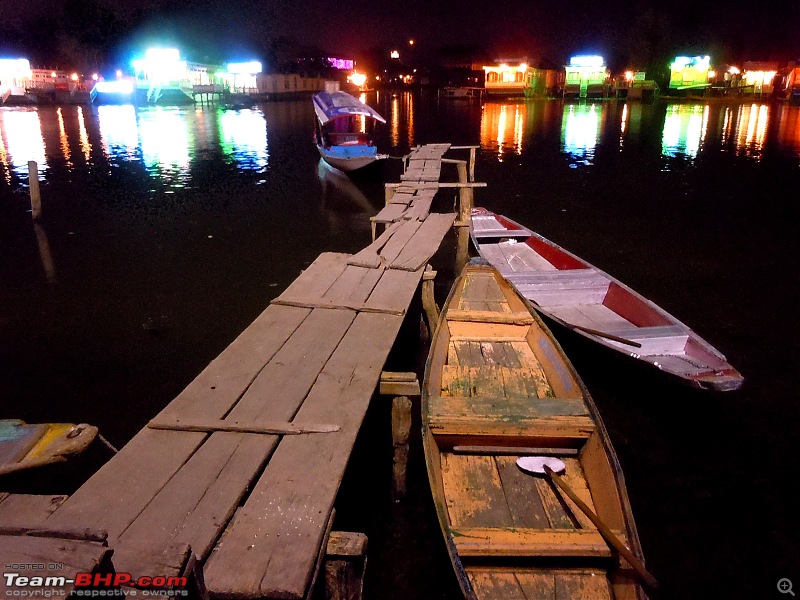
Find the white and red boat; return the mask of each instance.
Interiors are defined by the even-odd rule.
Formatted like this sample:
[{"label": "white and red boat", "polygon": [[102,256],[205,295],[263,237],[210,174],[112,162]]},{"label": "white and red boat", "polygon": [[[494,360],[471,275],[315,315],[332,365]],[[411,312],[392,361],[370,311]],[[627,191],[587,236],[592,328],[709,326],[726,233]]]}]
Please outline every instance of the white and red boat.
[{"label": "white and red boat", "polygon": [[482,208],[474,208],[471,217],[471,238],[481,256],[490,263],[543,315],[563,326],[604,346],[650,364],[694,387],[719,391],[729,391],[741,388],[743,376],[729,364],[725,356],[683,323],[618,280],[538,234],[507,218]]}]

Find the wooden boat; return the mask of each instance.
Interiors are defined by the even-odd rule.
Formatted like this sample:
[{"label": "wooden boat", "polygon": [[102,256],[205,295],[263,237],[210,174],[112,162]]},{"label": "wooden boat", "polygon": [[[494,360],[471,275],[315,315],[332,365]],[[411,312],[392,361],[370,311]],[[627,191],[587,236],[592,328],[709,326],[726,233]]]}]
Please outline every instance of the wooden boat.
[{"label": "wooden boat", "polygon": [[743,376],[730,365],[724,355],[679,320],[623,283],[538,234],[509,219],[482,208],[474,208],[471,217],[471,237],[481,256],[498,269],[533,306],[539,312],[562,326],[604,346],[649,364],[694,387],[719,391],[736,390],[742,386]]},{"label": "wooden boat", "polygon": [[386,123],[385,119],[373,109],[351,95],[341,91],[334,92],[320,92],[313,97],[314,108],[317,119],[315,134],[316,145],[323,159],[332,167],[348,172],[360,169],[379,160],[385,159],[388,155],[378,153],[374,143],[374,129],[376,122]]},{"label": "wooden boat", "polygon": [[98,432],[96,427],[85,424],[69,424],[59,423],[27,424],[20,420],[0,420],[0,476],[28,469],[65,461],[85,450],[95,438]]},{"label": "wooden boat", "polygon": [[581,598],[626,600],[645,597],[630,568],[620,560],[585,514],[546,480],[526,474],[515,465],[518,457],[529,455],[557,455],[566,465],[563,479],[641,561],[641,550],[621,470],[591,397],[566,356],[542,321],[493,267],[468,264],[454,286],[441,315],[426,367],[423,396],[423,443],[433,498],[445,541],[464,595],[468,599],[553,598],[574,600]]}]

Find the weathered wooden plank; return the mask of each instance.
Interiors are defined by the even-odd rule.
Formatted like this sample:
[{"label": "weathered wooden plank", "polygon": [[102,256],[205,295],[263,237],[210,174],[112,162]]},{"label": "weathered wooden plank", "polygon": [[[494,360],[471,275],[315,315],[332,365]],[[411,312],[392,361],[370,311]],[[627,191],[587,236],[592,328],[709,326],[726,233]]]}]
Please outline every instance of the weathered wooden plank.
[{"label": "weathered wooden plank", "polygon": [[540,497],[537,491],[534,478],[520,470],[516,463],[518,456],[495,456],[494,458],[511,514],[511,526],[536,529],[545,529],[549,527],[550,523]]},{"label": "weathered wooden plank", "polygon": [[422,222],[417,233],[394,259],[390,261],[390,268],[414,271],[421,269],[437,251],[447,231],[451,228],[456,216],[454,213],[443,214],[437,213],[432,213]]},{"label": "weathered wooden plank", "polygon": [[326,300],[335,303],[340,302],[363,303],[369,296],[382,275],[380,269],[367,268],[356,266],[348,265],[343,272],[325,293],[322,297]]},{"label": "weathered wooden plank", "polygon": [[508,345],[516,355],[522,366],[508,373],[503,373],[507,388],[506,395],[513,396],[531,396],[541,398],[553,397],[554,393],[541,364],[528,343],[524,342],[509,342]]},{"label": "weathered wooden plank", "polygon": [[[579,461],[574,458],[562,459],[565,464],[565,470],[561,477],[564,482],[572,489],[581,501],[588,506],[590,510],[596,514],[594,503]],[[565,494],[559,490],[560,500],[567,505],[571,514],[578,522],[582,528],[593,529],[597,528],[588,516]]]},{"label": "weathered wooden plank", "polygon": [[378,268],[381,264],[381,260],[378,254],[380,250],[402,225],[403,223],[398,221],[387,226],[386,230],[372,243],[348,259],[347,264],[355,266],[362,266],[368,268]]},{"label": "weathered wooden plank", "polygon": [[388,204],[402,204],[409,205],[413,201],[414,197],[413,191],[407,191],[397,190],[392,196],[389,200]]},{"label": "weathered wooden plank", "polygon": [[480,399],[485,398],[503,398],[504,394],[502,377],[500,369],[492,364],[480,367],[473,367],[474,372],[470,375],[472,384],[471,395]]},{"label": "weathered wooden plank", "polygon": [[423,273],[422,269],[412,272],[390,269],[384,271],[380,279],[367,300],[364,304],[364,308],[381,308],[387,311],[404,312],[409,306],[422,278]]},{"label": "weathered wooden plank", "polygon": [[510,528],[479,528],[453,527],[452,531],[454,543],[459,554],[463,557],[582,557],[608,558],[614,554],[597,530],[586,530],[576,529],[566,530]]},{"label": "weathered wooden plank", "polygon": [[6,527],[17,526],[25,526],[30,527],[42,524],[53,512],[60,507],[67,498],[67,495],[40,495],[0,493],[0,526]]},{"label": "weathered wooden plank", "polygon": [[[202,433],[178,434],[145,428],[65,502],[46,522],[51,526],[104,528],[113,540],[124,531],[204,441],[208,435]],[[312,311],[297,308],[270,306],[159,414],[157,418],[178,418],[184,415],[222,419],[251,385],[266,364]]]},{"label": "weathered wooden plank", "polygon": [[447,323],[451,333],[451,340],[501,341],[507,341],[512,340],[525,342],[526,336],[530,327],[504,324],[479,323],[461,322],[456,321]]},{"label": "weathered wooden plank", "polygon": [[513,522],[510,510],[503,490],[503,486],[493,456],[460,455],[441,453],[441,473],[445,499],[451,527],[511,527]]},{"label": "weathered wooden plank", "polygon": [[608,579],[605,572],[598,570],[594,572],[583,573],[567,570],[560,570],[555,572],[555,584],[556,600],[611,600],[613,596]]},{"label": "weathered wooden plank", "polygon": [[182,418],[184,419],[158,420],[153,420],[148,423],[147,427],[154,429],[159,429],[171,431],[198,432],[212,433],[217,432],[225,432],[282,435],[295,435],[332,432],[340,430],[340,426],[327,424],[321,425],[297,425],[290,422],[249,422],[203,419]]},{"label": "weathered wooden plank", "polygon": [[[367,306],[363,303],[342,301],[331,301],[326,299],[310,298],[299,298],[295,299],[289,298],[280,298],[272,301],[271,304],[311,309],[321,309],[348,310],[358,312],[384,313],[399,316],[404,314],[404,310],[399,310],[377,306]],[[372,269],[377,272],[380,269]]]},{"label": "weathered wooden plank", "polygon": [[[487,422],[524,423],[538,419],[569,419],[573,417],[588,417],[589,413],[582,399],[540,398],[513,398],[487,394],[477,396],[474,392],[475,388],[484,383],[475,383],[478,379],[484,377],[488,379],[495,370],[491,367],[473,368],[456,366],[457,379],[447,387],[451,395],[433,396],[429,397],[429,413],[431,418],[478,423],[483,421]],[[472,393],[472,397],[452,395],[454,391],[466,388]],[[469,384],[456,383],[465,378],[465,373],[469,373]],[[497,389],[492,387],[487,383],[487,390]]]},{"label": "weathered wooden plank", "polygon": [[445,397],[454,396],[459,397],[470,396],[472,387],[470,377],[470,368],[461,363],[458,365],[447,365],[443,366],[442,371],[441,396]]},{"label": "weathered wooden plank", "polygon": [[426,219],[429,215],[433,199],[433,195],[428,193],[422,194],[415,197],[413,202],[405,214],[404,218],[412,219],[416,219],[421,221]]},{"label": "weathered wooden plank", "polygon": [[335,253],[321,253],[306,270],[288,286],[281,295],[287,297],[322,297],[344,271],[350,258],[349,254]]},{"label": "weathered wooden plank", "polygon": [[540,600],[548,597],[545,596],[527,596],[516,579],[515,573],[485,570],[479,571],[468,569],[467,574],[476,597],[485,600]]},{"label": "weathered wooden plank", "polygon": [[[83,572],[94,573],[112,573],[113,569],[110,559],[112,552],[103,542],[43,537],[34,537],[23,535],[0,535],[0,564],[6,565],[15,564],[42,564],[46,566],[52,564],[59,564],[63,567],[57,570],[46,568],[40,571],[29,571],[23,572],[6,570],[27,577],[47,577],[58,578],[45,587],[39,586],[38,589],[51,591],[56,596],[63,591],[63,595],[68,596],[74,587],[74,583],[67,583],[66,580],[74,580],[76,575]],[[0,597],[10,597],[19,594],[20,588],[4,576],[0,581]]]},{"label": "weathered wooden plank", "polygon": [[[498,323],[520,325],[529,325],[534,323],[535,321],[531,314],[526,312],[510,312],[488,311],[462,310],[452,309],[447,312],[446,318],[450,321],[477,322]],[[507,305],[507,303],[501,303]]]},{"label": "weathered wooden plank", "polygon": [[306,593],[318,549],[322,543],[325,526],[356,436],[371,396],[378,383],[383,365],[402,321],[399,317],[371,314],[359,314],[319,377],[294,421],[307,422],[334,419],[342,425],[342,431],[324,436],[324,442],[307,437],[299,444],[293,442],[296,437],[283,439],[244,506],[239,511],[206,566],[207,584],[213,595],[229,598],[248,598],[265,597],[302,598]]},{"label": "weathered wooden plank", "polygon": [[408,221],[404,220],[391,238],[385,244],[378,253],[382,264],[390,265],[401,253],[403,249],[415,235],[422,224],[420,221]]},{"label": "weathered wooden plank", "polygon": [[371,217],[371,220],[382,223],[389,223],[397,221],[403,218],[403,217],[409,209],[407,205],[395,202],[388,204],[378,212],[375,216]]},{"label": "weathered wooden plank", "polygon": [[579,450],[575,448],[545,447],[519,446],[510,445],[506,446],[476,445],[472,446],[464,445],[457,445],[452,448],[453,454],[477,454],[499,456],[514,456],[515,458],[521,456],[576,456]]},{"label": "weathered wooden plank", "polygon": [[[471,367],[472,366],[481,366],[487,364],[486,360],[482,352],[481,343],[476,341],[457,341],[450,344],[454,348],[457,358],[457,360],[453,366]],[[459,395],[452,391],[451,395]],[[467,393],[462,395],[472,395]]]},{"label": "weathered wooden plank", "polygon": [[[230,433],[215,433],[201,447],[141,511],[124,533],[123,538],[138,540],[153,537],[189,543],[201,559],[207,556],[225,524],[273,451],[278,441],[277,436]],[[317,310],[313,312],[265,367],[228,416],[227,420],[244,422],[268,419],[287,420],[294,417],[323,367],[338,346],[356,316],[348,311]],[[294,418],[295,424],[303,424],[301,420]],[[173,436],[187,436],[192,434],[173,434]]]},{"label": "weathered wooden plank", "polygon": [[573,520],[572,515],[566,511],[561,499],[563,494],[556,491],[549,480],[541,477],[532,477],[533,481],[548,519],[550,523],[550,527],[554,529],[575,529],[577,524]]}]

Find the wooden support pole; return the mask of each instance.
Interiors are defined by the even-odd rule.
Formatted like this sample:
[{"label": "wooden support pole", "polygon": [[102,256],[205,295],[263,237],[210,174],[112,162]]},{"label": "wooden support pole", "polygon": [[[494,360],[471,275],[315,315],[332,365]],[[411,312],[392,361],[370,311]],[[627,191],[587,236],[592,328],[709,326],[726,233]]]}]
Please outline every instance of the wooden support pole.
[{"label": "wooden support pole", "polygon": [[459,220],[464,221],[468,221],[470,217],[473,204],[473,193],[468,181],[467,180],[467,166],[465,161],[461,161],[456,165],[458,171],[459,183],[463,183],[467,187],[459,187]]},{"label": "wooden support pole", "polygon": [[29,184],[32,213],[32,218],[35,222],[41,220],[42,216],[41,198],[38,174],[38,166],[36,161],[28,161]]},{"label": "wooden support pole", "polygon": [[48,282],[52,283],[56,281],[55,267],[46,233],[43,228],[43,226],[38,223],[34,222],[34,227],[41,260]]},{"label": "wooden support pole", "polygon": [[367,558],[367,536],[362,533],[346,532],[339,532],[333,531],[329,536],[326,548],[325,577],[325,600],[361,600],[363,593],[363,582]]},{"label": "wooden support pole", "polygon": [[439,318],[439,309],[435,301],[434,290],[434,280],[436,276],[436,271],[432,270],[431,266],[427,264],[423,277],[421,292],[421,297],[424,311],[426,316],[428,329],[430,333],[431,337],[435,331]]},{"label": "wooden support pole", "polygon": [[412,404],[407,396],[394,397],[392,405],[392,438],[394,450],[393,465],[393,482],[392,496],[395,501],[405,497],[409,448],[409,439],[411,427],[411,410]]},{"label": "wooden support pole", "polygon": [[469,260],[469,254],[470,232],[469,227],[457,227],[457,238],[456,261],[456,272],[460,273]]},{"label": "wooden support pole", "polygon": [[469,171],[469,181],[474,183],[475,177],[475,173],[476,151],[476,147],[470,147]]}]

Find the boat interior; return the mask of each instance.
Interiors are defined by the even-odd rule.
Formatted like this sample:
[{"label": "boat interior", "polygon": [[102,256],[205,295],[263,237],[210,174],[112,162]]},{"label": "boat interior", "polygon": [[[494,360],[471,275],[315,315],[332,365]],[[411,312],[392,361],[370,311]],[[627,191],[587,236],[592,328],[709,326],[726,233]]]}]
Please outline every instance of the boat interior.
[{"label": "boat interior", "polygon": [[374,121],[362,115],[352,115],[334,118],[318,128],[318,140],[324,147],[337,146],[364,146],[373,145]]},{"label": "boat interior", "polygon": [[563,479],[596,514],[623,540],[630,534],[627,499],[589,405],[587,394],[561,350],[515,292],[494,269],[470,266],[454,289],[437,334],[426,378],[425,436],[431,481],[439,515],[467,598],[619,598],[637,598],[639,587],[633,581],[631,571],[617,558],[587,516],[547,479],[525,473],[516,466],[517,457],[529,455],[555,455],[566,463]]},{"label": "boat interior", "polygon": [[498,235],[496,239],[479,235],[482,253],[524,296],[540,307],[543,312],[557,320],[580,329],[604,332],[612,337],[600,337],[600,342],[657,364],[662,369],[689,375],[696,375],[728,367],[724,357],[716,353],[687,327],[655,308],[653,304],[592,266],[560,248],[524,231],[515,233],[519,226],[497,215],[498,226],[511,227],[507,235]]}]

